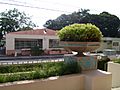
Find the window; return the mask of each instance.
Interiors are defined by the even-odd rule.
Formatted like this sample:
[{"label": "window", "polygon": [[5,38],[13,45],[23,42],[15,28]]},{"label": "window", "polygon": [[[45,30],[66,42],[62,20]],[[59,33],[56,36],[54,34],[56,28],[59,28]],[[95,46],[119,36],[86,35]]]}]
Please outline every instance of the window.
[{"label": "window", "polygon": [[30,48],[37,46],[39,46],[39,48],[42,48],[42,39],[15,39],[15,49],[19,49]]},{"label": "window", "polygon": [[57,39],[49,39],[49,48],[60,48],[59,45],[59,40]]},{"label": "window", "polygon": [[113,42],[113,46],[119,46],[119,42]]}]

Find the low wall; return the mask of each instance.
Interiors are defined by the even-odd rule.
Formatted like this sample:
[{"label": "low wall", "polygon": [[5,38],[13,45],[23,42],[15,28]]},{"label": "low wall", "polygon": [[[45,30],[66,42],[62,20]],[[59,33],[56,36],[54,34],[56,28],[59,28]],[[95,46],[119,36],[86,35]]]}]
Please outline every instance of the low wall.
[{"label": "low wall", "polygon": [[108,71],[112,73],[112,87],[120,87],[120,64],[111,62],[108,62]]},{"label": "low wall", "polygon": [[85,90],[111,90],[112,86],[112,74],[109,72],[104,71],[100,70],[93,70],[91,71],[84,71],[83,73],[85,76]]},{"label": "low wall", "polygon": [[23,81],[14,82],[12,83],[0,84],[0,90],[111,90],[112,84],[112,77],[111,73],[99,70],[93,70],[91,71],[86,71],[81,74],[68,75],[57,77],[52,77],[48,79],[41,80],[37,80]]},{"label": "low wall", "polygon": [[58,77],[56,79],[55,76],[53,80],[49,79],[45,80],[35,80],[30,82],[30,81],[26,83],[23,83],[23,81],[20,85],[20,82],[13,84],[9,85],[8,83],[7,85],[3,84],[0,85],[0,90],[84,90],[84,75],[68,75],[64,76]]},{"label": "low wall", "polygon": [[8,55],[13,56],[14,56],[15,52],[15,50],[6,50],[6,55],[10,56]]}]

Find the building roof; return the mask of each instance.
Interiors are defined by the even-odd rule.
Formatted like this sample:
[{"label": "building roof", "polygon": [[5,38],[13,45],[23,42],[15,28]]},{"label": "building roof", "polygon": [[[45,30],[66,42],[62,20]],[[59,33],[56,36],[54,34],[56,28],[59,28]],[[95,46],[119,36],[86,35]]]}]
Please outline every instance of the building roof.
[{"label": "building roof", "polygon": [[50,29],[45,29],[47,28],[43,29],[39,29],[29,30],[23,31],[11,32],[7,34],[12,34],[25,35],[56,35],[57,31]]}]

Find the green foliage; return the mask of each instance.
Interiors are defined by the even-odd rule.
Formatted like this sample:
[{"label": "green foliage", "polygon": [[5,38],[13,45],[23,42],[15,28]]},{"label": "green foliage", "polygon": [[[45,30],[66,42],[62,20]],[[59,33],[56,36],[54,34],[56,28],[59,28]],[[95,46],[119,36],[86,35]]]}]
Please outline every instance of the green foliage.
[{"label": "green foliage", "polygon": [[79,66],[77,61],[73,60],[69,60],[68,62],[65,62],[65,67],[63,68],[64,72],[64,74],[68,74],[77,73],[79,72],[80,74],[81,70],[80,66]]},{"label": "green foliage", "polygon": [[15,9],[11,10],[7,10],[3,12],[0,13],[0,28],[1,32],[0,33],[2,32],[4,34],[11,32],[17,31],[20,30],[26,30],[27,28],[31,28],[30,29],[36,26],[30,19],[30,17],[26,17],[28,16],[23,12],[19,12],[18,9],[13,8]]},{"label": "green foliage", "polygon": [[15,65],[0,65],[0,73],[11,73],[20,72],[33,71],[37,69],[35,68],[38,68],[42,67],[42,64],[40,63],[36,64],[29,64]]},{"label": "green foliage", "polygon": [[[79,73],[80,71],[79,69],[78,71],[78,66],[76,62],[67,63],[61,62],[49,62],[47,63],[43,63],[33,64],[17,65],[4,66],[0,67],[0,83],[10,82],[22,80],[26,80],[37,79],[46,78],[52,76],[64,75],[68,74]],[[10,72],[9,69],[6,68],[11,68]],[[13,69],[18,68],[15,70]],[[7,71],[4,70],[7,69]],[[23,70],[24,72],[21,71]]]},{"label": "green foliage", "polygon": [[2,31],[0,31],[0,43],[3,37]]},{"label": "green foliage", "polygon": [[6,75],[0,75],[0,83],[5,83],[6,81]]},{"label": "green foliage", "polygon": [[31,48],[31,55],[34,56],[38,56],[44,53],[44,50],[40,49],[38,46],[34,46],[36,47]]},{"label": "green foliage", "polygon": [[78,22],[82,21],[82,19],[86,17],[88,15],[89,15],[88,11],[90,10],[88,9],[82,9],[77,12],[73,12],[72,14],[65,15],[67,14],[63,14],[55,19],[56,20],[50,20],[46,21],[46,23],[44,25],[45,27],[51,29],[55,30],[59,30],[68,25],[70,25],[76,23],[80,23]]},{"label": "green foliage", "polygon": [[96,25],[89,24],[72,24],[74,25],[67,26],[62,29],[59,31],[58,30],[58,35],[61,41],[79,41],[88,42],[86,41],[91,42],[95,42],[93,41],[97,42],[101,41],[102,35],[101,31],[99,30],[100,29],[95,26]]},{"label": "green foliage", "polygon": [[93,15],[95,14],[90,15],[89,22],[92,22],[90,23],[97,25],[95,26],[99,27],[105,38],[106,37],[117,37],[118,32],[118,28],[120,25],[120,21],[118,17],[107,12],[103,12],[97,15]]},{"label": "green foliage", "polygon": [[119,37],[120,35],[118,33],[118,29],[120,25],[120,19],[115,15],[113,15],[107,12],[103,12],[99,14],[90,14],[88,11],[90,10],[86,9],[81,9],[83,10],[76,12],[71,13],[73,14],[67,14],[69,15],[63,14],[61,15],[55,19],[54,20],[50,20],[46,21],[45,25],[44,26],[50,29],[57,30],[59,30],[66,26],[76,23],[83,23],[87,24],[85,23],[90,23],[95,25],[99,28],[100,28],[101,31],[104,37]]},{"label": "green foliage", "polygon": [[62,75],[62,73],[61,73],[63,66],[64,68],[64,63],[54,63],[50,62],[52,63],[48,63],[44,65],[43,70],[46,71],[48,77],[51,76]]},{"label": "green foliage", "polygon": [[33,76],[31,74],[33,73],[30,72],[25,72],[21,73],[14,73],[4,74],[0,74],[0,83],[10,82],[22,80],[27,80],[34,79],[30,76]]},{"label": "green foliage", "polygon": [[113,62],[118,63],[120,64],[120,58],[116,59],[114,59]]}]

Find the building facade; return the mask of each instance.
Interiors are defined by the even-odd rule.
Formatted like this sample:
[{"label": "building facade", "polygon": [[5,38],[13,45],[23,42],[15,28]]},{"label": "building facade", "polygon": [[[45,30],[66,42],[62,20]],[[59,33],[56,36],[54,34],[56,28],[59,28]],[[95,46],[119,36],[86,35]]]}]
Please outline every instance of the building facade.
[{"label": "building facade", "polygon": [[113,38],[109,37],[106,37],[102,38],[102,40],[100,48],[96,51],[103,51],[105,49],[113,49],[117,51],[118,52],[120,52],[120,38]]},{"label": "building facade", "polygon": [[12,32],[6,35],[6,54],[9,55],[17,53],[20,53],[24,51],[30,51],[30,49],[37,46],[38,47],[42,49],[43,50],[48,50],[59,49],[63,49],[59,47],[59,38],[56,36],[57,32],[53,30],[47,29],[38,29],[36,30],[30,30],[24,31]]}]

